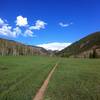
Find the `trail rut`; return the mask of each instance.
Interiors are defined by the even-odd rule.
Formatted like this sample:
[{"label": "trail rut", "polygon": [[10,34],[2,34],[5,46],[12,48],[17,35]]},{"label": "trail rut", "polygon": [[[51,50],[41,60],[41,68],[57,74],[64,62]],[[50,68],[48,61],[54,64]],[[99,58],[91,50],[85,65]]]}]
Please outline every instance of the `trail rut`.
[{"label": "trail rut", "polygon": [[46,90],[51,77],[53,73],[58,65],[58,63],[56,63],[52,70],[50,72],[46,79],[39,90],[38,91],[33,99],[34,100],[43,100],[44,96]]}]

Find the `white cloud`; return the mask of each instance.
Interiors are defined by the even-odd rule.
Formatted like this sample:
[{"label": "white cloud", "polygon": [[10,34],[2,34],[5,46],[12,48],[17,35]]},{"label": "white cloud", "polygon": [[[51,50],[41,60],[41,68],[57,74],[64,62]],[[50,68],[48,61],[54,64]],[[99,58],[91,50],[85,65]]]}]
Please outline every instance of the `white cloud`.
[{"label": "white cloud", "polygon": [[13,37],[20,36],[18,35],[22,34],[22,32],[20,28],[18,27],[17,27],[13,29]]},{"label": "white cloud", "polygon": [[0,18],[0,35],[8,36],[13,37],[15,37],[19,35],[20,33],[21,35],[21,31],[19,27],[13,28],[6,22]]},{"label": "white cloud", "polygon": [[24,34],[25,37],[30,36],[30,37],[34,37],[33,34],[33,32],[31,30],[27,29]]},{"label": "white cloud", "polygon": [[12,27],[10,26],[4,25],[4,27],[3,25],[1,29],[0,27],[0,35],[8,36],[12,37],[16,37],[18,33],[14,31],[12,31]]},{"label": "white cloud", "polygon": [[20,26],[24,26],[28,25],[28,23],[27,18],[25,18],[22,16],[17,16],[16,25],[22,27]]},{"label": "white cloud", "polygon": [[12,31],[11,33],[11,27],[9,26],[3,25],[0,29],[0,35],[7,35],[5,36],[11,35]]},{"label": "white cloud", "polygon": [[35,37],[37,36],[33,34],[34,30],[38,30],[46,28],[45,27],[45,25],[47,25],[44,21],[38,20],[36,22],[34,26],[28,25],[28,23],[27,18],[26,18],[22,16],[17,16],[16,23],[16,27],[15,28],[9,25],[7,21],[8,20],[2,20],[4,19],[0,18],[0,35],[8,36],[16,38],[14,37],[16,37],[20,35],[20,36],[31,37]]},{"label": "white cloud", "polygon": [[67,27],[73,24],[71,21],[71,23],[67,23],[65,24],[62,22],[61,22],[58,24],[62,27]]},{"label": "white cloud", "polygon": [[48,50],[61,50],[70,45],[72,43],[64,43],[55,42],[51,43],[36,45],[42,47]]},{"label": "white cloud", "polygon": [[11,29],[12,31],[12,27],[8,25],[5,21],[0,18],[0,35],[10,36],[9,35],[11,36],[12,32]]},{"label": "white cloud", "polygon": [[39,20],[37,20],[35,24],[35,25],[30,27],[30,30],[36,30],[45,29],[45,25],[46,25],[48,24],[43,21]]},{"label": "white cloud", "polygon": [[[14,28],[10,26],[7,22],[8,21],[2,20],[0,17],[0,35],[8,36],[16,38],[14,37],[16,37],[20,35],[22,36],[29,37],[33,37],[33,32],[31,30],[24,28],[24,30],[23,30],[19,27],[18,26],[16,27]],[[21,25],[25,25],[25,23],[21,24],[19,26]],[[22,20],[22,22],[23,22],[23,21]],[[18,23],[17,22],[17,24],[18,24]],[[27,25],[27,24],[26,23],[26,25]]]},{"label": "white cloud", "polygon": [[12,29],[12,27],[7,25],[3,25],[1,29],[0,27],[0,35],[8,36],[12,37],[16,37],[20,34],[22,33],[19,31],[22,31],[17,29],[17,28]]},{"label": "white cloud", "polygon": [[4,22],[0,17],[0,26],[4,24]]}]

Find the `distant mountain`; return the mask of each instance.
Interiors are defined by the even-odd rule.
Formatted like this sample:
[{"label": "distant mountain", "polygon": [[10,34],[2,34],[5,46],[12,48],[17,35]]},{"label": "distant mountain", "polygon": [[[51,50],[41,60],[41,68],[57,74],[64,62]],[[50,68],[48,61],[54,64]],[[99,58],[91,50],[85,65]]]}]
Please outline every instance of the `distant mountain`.
[{"label": "distant mountain", "polygon": [[0,38],[0,54],[1,56],[8,55],[18,56],[19,55],[47,55],[50,53],[48,51],[41,47],[26,45],[18,42],[12,41],[14,40],[9,40]]},{"label": "distant mountain", "polygon": [[94,33],[93,33],[83,38],[78,41],[77,41],[71,45],[62,50],[55,54],[58,56],[67,57],[73,57],[88,58],[100,58],[100,32],[96,32]]}]

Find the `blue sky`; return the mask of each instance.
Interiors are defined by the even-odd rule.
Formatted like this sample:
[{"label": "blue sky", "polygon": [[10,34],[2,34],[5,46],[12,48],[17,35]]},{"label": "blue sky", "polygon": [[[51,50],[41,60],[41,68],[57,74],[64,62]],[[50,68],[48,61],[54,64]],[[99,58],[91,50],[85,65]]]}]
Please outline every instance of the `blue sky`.
[{"label": "blue sky", "polygon": [[51,49],[55,47],[52,46],[56,46],[59,48],[67,46],[67,43],[72,43],[89,34],[93,32],[100,31],[100,0],[0,0],[0,37],[3,38],[12,39],[24,43],[32,45],[38,45],[46,47],[50,47]]}]

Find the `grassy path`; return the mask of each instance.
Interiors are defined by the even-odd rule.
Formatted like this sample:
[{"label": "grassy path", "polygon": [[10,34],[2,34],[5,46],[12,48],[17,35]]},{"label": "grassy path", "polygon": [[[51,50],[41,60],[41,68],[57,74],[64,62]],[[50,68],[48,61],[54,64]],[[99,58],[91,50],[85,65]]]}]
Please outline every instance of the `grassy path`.
[{"label": "grassy path", "polygon": [[46,90],[51,77],[53,73],[58,65],[58,64],[57,62],[51,71],[48,76],[39,90],[36,94],[36,96],[32,99],[35,100],[43,100],[44,96]]}]

